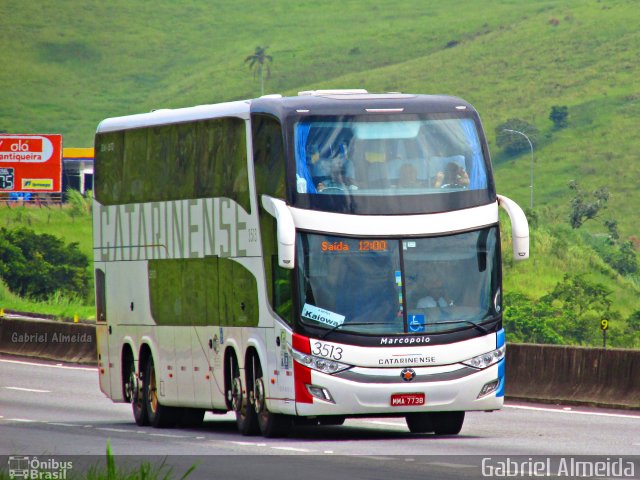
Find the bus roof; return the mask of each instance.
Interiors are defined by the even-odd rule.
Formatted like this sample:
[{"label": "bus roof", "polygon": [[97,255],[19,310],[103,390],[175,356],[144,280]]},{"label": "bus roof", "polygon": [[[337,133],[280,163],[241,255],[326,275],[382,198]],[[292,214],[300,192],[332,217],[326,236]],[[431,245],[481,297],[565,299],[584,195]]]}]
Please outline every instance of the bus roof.
[{"label": "bus roof", "polygon": [[174,109],[161,109],[146,113],[104,119],[98,126],[97,133],[125,130],[145,127],[232,116],[248,119],[251,113],[270,113],[282,118],[289,113],[327,115],[385,113],[444,113],[467,110],[475,112],[474,108],[468,103],[460,98],[442,95],[428,95],[393,93],[369,93],[365,90],[356,89],[352,90],[321,90],[300,92],[297,96],[285,97],[278,94],[265,96],[255,99]]}]

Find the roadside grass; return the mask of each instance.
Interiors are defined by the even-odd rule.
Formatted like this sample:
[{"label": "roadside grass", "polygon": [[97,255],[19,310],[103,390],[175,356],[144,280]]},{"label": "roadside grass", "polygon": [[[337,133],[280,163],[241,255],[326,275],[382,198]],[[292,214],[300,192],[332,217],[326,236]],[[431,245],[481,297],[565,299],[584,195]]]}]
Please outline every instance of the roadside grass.
[{"label": "roadside grass", "polygon": [[[72,216],[72,205],[41,207],[30,205],[11,206],[3,205],[0,209],[0,225],[9,228],[26,227],[40,234],[45,233],[61,238],[67,243],[77,242],[81,251],[89,258],[88,272],[93,280],[92,233],[91,218],[88,214]],[[56,293],[45,301],[35,301],[17,296],[8,290],[4,282],[0,281],[0,308],[21,312],[27,312],[51,315],[61,319],[72,319],[77,315],[80,319],[91,320],[95,319],[95,310],[93,298],[83,299]],[[92,285],[89,290],[93,292]]]}]

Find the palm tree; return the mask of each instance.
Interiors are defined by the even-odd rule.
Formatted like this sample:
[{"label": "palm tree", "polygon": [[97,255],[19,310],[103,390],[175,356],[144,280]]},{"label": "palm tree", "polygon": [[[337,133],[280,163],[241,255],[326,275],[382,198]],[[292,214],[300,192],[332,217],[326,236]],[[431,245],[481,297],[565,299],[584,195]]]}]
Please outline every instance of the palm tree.
[{"label": "palm tree", "polygon": [[268,63],[273,61],[273,57],[265,53],[269,46],[263,47],[257,46],[254,53],[246,57],[244,62],[249,64],[249,68],[253,70],[254,77],[259,74],[261,82],[261,95],[264,95],[264,71],[266,67],[267,78],[269,78],[271,73]]}]

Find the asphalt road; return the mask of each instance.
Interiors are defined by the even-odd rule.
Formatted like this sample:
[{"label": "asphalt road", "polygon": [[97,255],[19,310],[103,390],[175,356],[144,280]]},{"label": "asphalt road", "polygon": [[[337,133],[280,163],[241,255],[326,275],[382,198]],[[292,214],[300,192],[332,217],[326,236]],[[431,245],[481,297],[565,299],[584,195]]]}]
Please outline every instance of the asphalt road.
[{"label": "asphalt road", "polygon": [[206,414],[204,427],[194,429],[157,429],[135,426],[129,405],[114,404],[99,391],[97,369],[50,363],[30,362],[5,357],[0,359],[0,471],[9,457],[72,458],[76,465],[103,464],[108,441],[119,465],[139,465],[143,460],[158,465],[163,461],[172,466],[178,478],[195,462],[199,465],[189,478],[285,478],[293,475],[311,479],[479,478],[485,473],[495,473],[507,458],[518,460],[523,467],[532,468],[532,461],[592,456],[606,462],[635,461],[634,475],[640,476],[640,412],[508,403],[501,412],[468,412],[461,434],[453,437],[410,434],[403,419],[350,419],[341,427],[297,427],[286,439],[266,439],[262,437],[244,437],[237,433],[233,416]]}]

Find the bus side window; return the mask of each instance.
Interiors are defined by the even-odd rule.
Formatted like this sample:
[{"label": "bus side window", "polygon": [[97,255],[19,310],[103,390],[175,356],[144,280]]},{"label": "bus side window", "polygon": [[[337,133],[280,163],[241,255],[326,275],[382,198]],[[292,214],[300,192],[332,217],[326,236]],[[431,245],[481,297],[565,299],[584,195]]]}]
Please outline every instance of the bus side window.
[{"label": "bus side window", "polygon": [[293,303],[292,296],[292,277],[293,271],[279,267],[277,254],[272,256],[272,279],[273,283],[272,288],[273,295],[272,302],[273,307],[280,317],[290,324],[292,324],[292,307]]},{"label": "bus side window", "polygon": [[101,269],[95,269],[95,278],[96,300],[96,322],[106,322],[106,313],[105,280],[105,272]]}]

